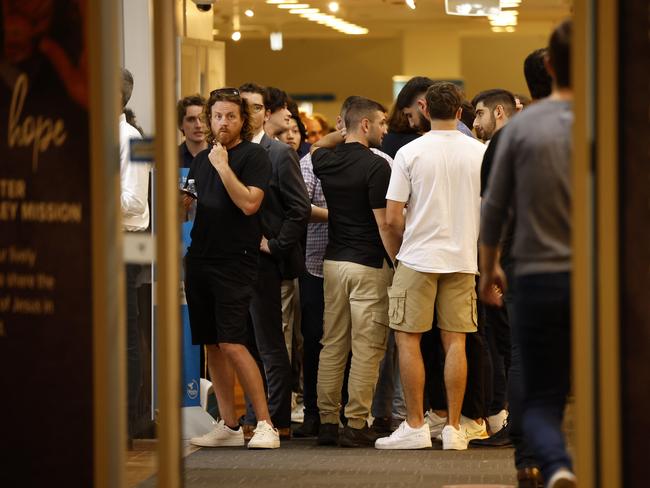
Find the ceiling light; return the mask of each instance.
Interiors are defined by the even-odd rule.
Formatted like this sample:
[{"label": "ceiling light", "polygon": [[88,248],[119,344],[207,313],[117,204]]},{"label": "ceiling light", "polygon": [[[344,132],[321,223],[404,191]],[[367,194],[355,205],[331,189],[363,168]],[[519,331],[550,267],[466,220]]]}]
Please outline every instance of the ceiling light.
[{"label": "ceiling light", "polygon": [[299,3],[297,4],[277,4],[278,8],[283,9],[293,9],[304,8],[308,8],[311,6],[308,4]]},{"label": "ceiling light", "polygon": [[501,10],[501,4],[500,0],[445,0],[445,10],[448,15],[469,16],[484,16],[498,14]]},{"label": "ceiling light", "polygon": [[521,2],[521,0],[500,0],[500,5],[501,9],[508,8],[516,8],[520,6]]},{"label": "ceiling light", "polygon": [[489,21],[492,26],[504,27],[507,26],[517,25],[517,19],[518,11],[503,11],[498,14],[488,16]]},{"label": "ceiling light", "polygon": [[417,8],[416,7],[416,3],[415,0],[405,0],[406,5],[410,8],[413,9]]},{"label": "ceiling light", "polygon": [[291,14],[301,14],[299,15],[305,14],[309,14],[318,13],[320,9],[314,8],[300,8],[298,9],[290,9],[289,12]]},{"label": "ceiling light", "polygon": [[247,17],[253,17],[254,15],[254,11],[252,9],[248,9],[244,12]]},{"label": "ceiling light", "polygon": [[236,31],[232,33],[231,38],[232,40],[236,42],[240,40],[241,38],[241,33],[240,31]]},{"label": "ceiling light", "polygon": [[282,4],[294,4],[298,3],[298,0],[266,0],[266,3],[269,4],[275,5]]},{"label": "ceiling light", "polygon": [[335,13],[339,11],[339,3],[335,1],[333,1],[329,3],[328,6],[329,11]]},{"label": "ceiling light", "polygon": [[283,37],[282,32],[271,32],[270,35],[270,44],[271,50],[275,51],[279,51],[282,50],[283,46]]}]

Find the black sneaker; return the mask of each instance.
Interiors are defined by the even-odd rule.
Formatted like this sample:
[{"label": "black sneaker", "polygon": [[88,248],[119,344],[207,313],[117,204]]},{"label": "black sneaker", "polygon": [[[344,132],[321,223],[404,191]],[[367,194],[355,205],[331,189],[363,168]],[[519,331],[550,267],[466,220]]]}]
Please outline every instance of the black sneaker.
[{"label": "black sneaker", "polygon": [[383,435],[380,434],[366,425],[360,429],[353,428],[348,425],[343,430],[342,434],[339,439],[339,445],[342,447],[374,447],[375,441]]},{"label": "black sneaker", "polygon": [[320,419],[318,416],[305,416],[302,424],[294,430],[293,435],[297,438],[315,437],[319,435]]},{"label": "black sneaker", "polygon": [[377,433],[386,434],[390,435],[394,430],[392,427],[392,417],[379,417],[374,419],[372,426],[372,429],[376,431]]},{"label": "black sneaker", "polygon": [[507,424],[495,434],[485,439],[475,439],[470,441],[469,444],[470,447],[481,447],[502,448],[511,447],[512,443],[509,437],[509,424]]},{"label": "black sneaker", "polygon": [[338,424],[321,423],[318,432],[318,437],[317,444],[323,446],[335,446],[338,444],[339,436],[339,429]]}]

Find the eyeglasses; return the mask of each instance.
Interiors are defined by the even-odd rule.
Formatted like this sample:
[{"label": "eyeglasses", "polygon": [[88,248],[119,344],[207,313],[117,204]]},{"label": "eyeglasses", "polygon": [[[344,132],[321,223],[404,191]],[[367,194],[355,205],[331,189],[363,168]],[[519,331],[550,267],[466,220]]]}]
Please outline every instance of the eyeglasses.
[{"label": "eyeglasses", "polygon": [[220,88],[214,90],[210,92],[210,97],[212,97],[222,95],[229,96],[240,97],[240,93],[238,89],[234,88]]}]

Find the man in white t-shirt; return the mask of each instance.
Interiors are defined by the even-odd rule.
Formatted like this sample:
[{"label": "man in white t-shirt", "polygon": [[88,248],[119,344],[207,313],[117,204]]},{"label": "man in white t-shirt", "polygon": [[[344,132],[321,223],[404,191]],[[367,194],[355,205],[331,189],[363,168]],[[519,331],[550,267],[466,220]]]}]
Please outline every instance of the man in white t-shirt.
[{"label": "man in white t-shirt", "polygon": [[389,311],[390,327],[394,330],[399,353],[400,370],[408,417],[391,436],[377,440],[376,447],[380,449],[409,449],[431,447],[430,432],[423,415],[424,367],[420,350],[421,335],[432,327],[435,306],[445,357],[444,377],[448,408],[448,421],[442,432],[443,449],[467,450],[468,438],[460,423],[461,410],[467,381],[466,334],[477,331],[475,279],[477,272],[477,246],[480,216],[480,171],[485,145],[455,130],[463,97],[460,91],[453,83],[437,82],[429,88],[425,96],[426,109],[431,121],[431,131],[400,149],[395,158],[387,198],[387,221],[390,238],[387,249],[392,259],[399,261],[389,294]]}]

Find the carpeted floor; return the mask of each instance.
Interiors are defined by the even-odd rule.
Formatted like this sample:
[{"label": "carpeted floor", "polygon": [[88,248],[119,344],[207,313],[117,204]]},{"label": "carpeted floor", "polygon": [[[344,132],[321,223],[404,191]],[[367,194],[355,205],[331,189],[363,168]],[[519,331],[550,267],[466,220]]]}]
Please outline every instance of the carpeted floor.
[{"label": "carpeted floor", "polygon": [[[440,443],[434,443],[433,449],[421,451],[380,451],[372,448],[362,449],[349,449],[317,447],[314,439],[303,440],[283,441],[281,449],[266,451],[249,451],[244,448],[202,449],[185,458],[185,488],[250,486],[258,488],[321,487],[385,487],[440,488],[444,486],[472,484],[483,485],[516,485],[512,449],[471,449],[467,451],[442,451]],[[143,488],[156,487],[154,477],[139,485]]]}]

